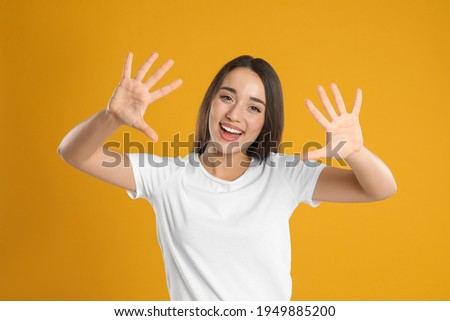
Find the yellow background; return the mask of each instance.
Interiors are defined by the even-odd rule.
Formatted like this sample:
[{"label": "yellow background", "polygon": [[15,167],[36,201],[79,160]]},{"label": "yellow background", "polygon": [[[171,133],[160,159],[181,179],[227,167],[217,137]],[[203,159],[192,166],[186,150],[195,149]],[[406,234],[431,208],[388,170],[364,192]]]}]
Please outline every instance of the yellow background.
[{"label": "yellow background", "polygon": [[[356,88],[363,88],[361,120],[366,145],[387,163],[397,179],[398,193],[387,201],[365,204],[324,203],[316,209],[301,204],[291,219],[293,300],[450,300],[450,258],[449,153],[449,77],[450,1],[241,1],[10,1],[1,1],[0,127],[1,131],[0,300],[167,300],[168,296],[161,254],[157,243],[153,210],[145,200],[131,201],[123,190],[83,174],[65,164],[55,151],[64,135],[78,123],[105,107],[121,75],[126,52],[134,51],[133,73],[154,50],[160,53],[159,64],[171,56],[176,63],[161,84],[179,77],[185,81],[182,87],[149,108],[146,118],[160,136],[156,151],[178,131],[185,138],[193,131],[198,107],[211,79],[223,64],[238,55],[249,54],[267,59],[279,73],[285,94],[286,118],[284,141],[293,141],[298,151],[305,142],[315,140],[323,143],[325,136],[302,102],[308,96],[320,106],[315,90],[316,84],[338,83],[348,107],[352,105]],[[146,144],[148,138],[134,130],[123,128],[110,139],[121,141],[123,132],[132,132],[132,138]]]}]

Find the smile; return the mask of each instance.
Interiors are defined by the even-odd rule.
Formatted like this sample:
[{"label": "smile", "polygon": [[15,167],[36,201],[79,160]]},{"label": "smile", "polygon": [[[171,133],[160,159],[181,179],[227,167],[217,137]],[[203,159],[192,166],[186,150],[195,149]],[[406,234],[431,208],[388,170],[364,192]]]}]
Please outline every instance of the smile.
[{"label": "smile", "polygon": [[243,132],[243,131],[232,128],[231,128],[220,123],[220,127],[225,131],[229,133],[237,135],[241,135]]}]

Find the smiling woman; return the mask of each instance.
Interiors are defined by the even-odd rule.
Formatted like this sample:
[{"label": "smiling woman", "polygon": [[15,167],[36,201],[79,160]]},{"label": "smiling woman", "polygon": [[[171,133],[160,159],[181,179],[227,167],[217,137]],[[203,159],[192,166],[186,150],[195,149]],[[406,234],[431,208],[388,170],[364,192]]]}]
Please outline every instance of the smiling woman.
[{"label": "smiling woman", "polygon": [[[236,146],[238,157],[247,152],[240,149],[244,146],[250,145],[256,141],[261,132],[265,118],[265,110],[263,100],[254,97],[265,97],[263,83],[257,74],[251,70],[246,68],[235,68],[225,78],[221,87],[213,99],[209,116],[209,132],[212,142],[217,142],[216,147],[220,153],[230,154],[234,154],[227,144],[220,144],[221,140],[227,142],[234,141],[239,142],[240,146]],[[216,134],[220,133],[220,138]]]},{"label": "smiling woman", "polygon": [[[321,86],[318,92],[330,120],[326,119],[308,99],[305,104],[316,120],[333,137],[329,147],[342,146],[340,154],[353,170],[340,169],[278,152],[283,128],[283,99],[280,81],[272,67],[263,59],[241,56],[227,63],[218,73],[207,90],[199,111],[194,149],[187,157],[163,158],[153,155],[163,167],[144,161],[147,155],[137,153],[122,155],[118,167],[101,166],[108,160],[101,144],[123,124],[140,130],[156,141],[158,136],[143,118],[148,105],[179,87],[182,80],[176,80],[158,90],[149,92],[173,64],[170,59],[146,81],[142,81],[158,54],[151,55],[138,71],[135,77],[131,77],[132,53],[126,59],[122,79],[113,94],[106,108],[77,126],[65,136],[58,150],[63,159],[80,170],[125,189],[132,199],[144,198],[153,206],[157,219],[158,239],[164,259],[169,292],[172,300],[289,300],[292,292],[289,217],[301,202],[317,207],[320,201],[351,202],[375,201],[396,193],[396,183],[390,171],[382,161],[364,147],[358,117],[363,94],[358,89],[352,112],[348,114],[336,85],[331,85],[339,113],[335,110]],[[325,148],[302,156],[311,159],[328,156]]]},{"label": "smiling woman", "polygon": [[[284,115],[282,89],[280,81],[274,69],[264,60],[246,55],[238,57],[225,64],[212,81],[205,95],[199,111],[196,132],[195,147],[201,155],[211,141],[216,148],[229,148],[238,147],[241,155],[235,155],[236,158],[240,158],[248,152],[262,160],[266,158],[271,151],[278,151],[277,147],[280,143],[284,124]],[[245,131],[251,130],[245,133],[245,137],[239,137],[239,144],[232,144],[224,146],[213,142],[218,142],[218,137],[211,137],[216,133],[222,134],[221,138],[227,141],[236,141],[237,137],[230,135],[226,135],[226,128],[218,124],[225,124],[230,129]],[[250,126],[242,129],[241,126]],[[212,118],[222,117],[216,120]]]}]

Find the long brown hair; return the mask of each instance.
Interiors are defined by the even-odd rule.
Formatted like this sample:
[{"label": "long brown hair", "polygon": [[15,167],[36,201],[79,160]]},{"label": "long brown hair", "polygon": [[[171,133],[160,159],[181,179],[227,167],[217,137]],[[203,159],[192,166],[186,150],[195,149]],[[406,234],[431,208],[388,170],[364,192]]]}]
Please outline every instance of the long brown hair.
[{"label": "long brown hair", "polygon": [[213,98],[215,96],[227,74],[234,69],[240,67],[247,68],[253,71],[259,76],[263,83],[265,91],[266,107],[265,120],[260,134],[257,138],[245,151],[248,156],[255,157],[262,161],[266,159],[270,152],[278,152],[284,126],[284,111],[282,89],[280,81],[275,71],[269,63],[260,58],[253,58],[252,56],[244,55],[236,58],[224,65],[214,78],[206,92],[200,107],[198,115],[196,129],[193,152],[201,154],[205,151],[206,145],[211,139],[209,128],[209,115]]}]

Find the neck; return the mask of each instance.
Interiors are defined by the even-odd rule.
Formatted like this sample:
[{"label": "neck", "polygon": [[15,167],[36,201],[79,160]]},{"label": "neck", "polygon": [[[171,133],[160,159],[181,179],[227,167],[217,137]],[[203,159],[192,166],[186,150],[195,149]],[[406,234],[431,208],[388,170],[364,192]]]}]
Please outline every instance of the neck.
[{"label": "neck", "polygon": [[236,179],[245,173],[251,162],[251,158],[245,155],[240,152],[225,154],[214,151],[207,151],[200,155],[200,160],[207,171],[211,174],[217,177],[222,179],[231,181]]}]

